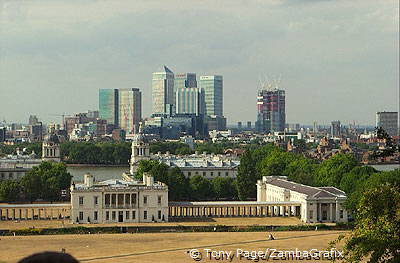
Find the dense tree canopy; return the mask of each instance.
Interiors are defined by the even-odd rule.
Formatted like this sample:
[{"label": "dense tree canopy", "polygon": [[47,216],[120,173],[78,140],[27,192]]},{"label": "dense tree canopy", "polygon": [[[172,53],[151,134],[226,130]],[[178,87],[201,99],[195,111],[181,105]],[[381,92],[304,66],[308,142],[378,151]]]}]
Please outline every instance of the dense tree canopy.
[{"label": "dense tree canopy", "polygon": [[[357,207],[356,222],[355,228],[352,232],[349,237],[345,238],[344,253],[346,262],[360,262],[364,260],[368,260],[368,262],[400,262],[400,186],[388,183],[371,188],[364,192]],[[337,244],[344,237],[340,237],[336,242]]]}]

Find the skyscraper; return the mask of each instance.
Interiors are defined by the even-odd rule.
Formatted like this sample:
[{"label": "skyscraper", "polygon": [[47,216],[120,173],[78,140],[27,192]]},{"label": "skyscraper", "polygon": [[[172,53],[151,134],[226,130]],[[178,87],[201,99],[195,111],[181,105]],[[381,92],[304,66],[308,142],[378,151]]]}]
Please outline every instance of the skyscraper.
[{"label": "skyscraper", "polygon": [[168,68],[165,65],[162,72],[154,72],[152,75],[152,100],[153,114],[164,114],[170,111],[169,108],[175,104],[174,83],[174,73]]},{"label": "skyscraper", "polygon": [[176,113],[179,114],[195,114],[199,116],[204,114],[204,92],[202,89],[196,88],[178,88],[176,91]]},{"label": "skyscraper", "polygon": [[399,129],[398,116],[398,112],[387,112],[383,111],[385,112],[377,112],[376,115],[376,127],[381,127],[387,132],[389,136],[399,136]]},{"label": "skyscraper", "polygon": [[117,89],[100,89],[99,92],[99,117],[102,119],[106,120],[108,124],[111,124],[118,128],[119,124],[119,120],[118,95],[118,91]]},{"label": "skyscraper", "polygon": [[196,74],[194,73],[183,73],[179,74],[175,74],[174,83],[174,87],[175,91],[182,88],[196,88],[197,86]]},{"label": "skyscraper", "polygon": [[340,137],[341,135],[341,125],[340,121],[332,121],[331,124],[331,136],[334,137]]},{"label": "skyscraper", "polygon": [[285,91],[276,88],[272,88],[269,86],[265,89],[259,90],[257,100],[257,118],[256,127],[257,131],[262,132],[271,132],[284,131],[285,127],[286,118],[285,111]]},{"label": "skyscraper", "polygon": [[119,98],[118,102],[119,118],[119,127],[124,130],[129,134],[135,133],[138,129],[142,114],[141,103],[141,91],[137,88],[129,88],[125,89],[119,89]]},{"label": "skyscraper", "polygon": [[205,98],[205,115],[210,116],[223,116],[223,80],[222,76],[216,75],[210,76],[200,76],[199,83],[199,88],[204,90]]}]

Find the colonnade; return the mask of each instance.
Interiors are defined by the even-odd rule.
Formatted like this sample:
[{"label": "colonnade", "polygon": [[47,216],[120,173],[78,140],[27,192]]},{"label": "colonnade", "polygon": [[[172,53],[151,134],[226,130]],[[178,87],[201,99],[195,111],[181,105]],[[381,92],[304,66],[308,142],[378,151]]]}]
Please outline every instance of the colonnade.
[{"label": "colonnade", "polygon": [[32,206],[14,205],[16,206],[10,205],[0,205],[0,221],[13,220],[41,220],[62,219],[69,218],[71,210],[69,205],[43,206],[38,205]]},{"label": "colonnade", "polygon": [[275,205],[267,205],[245,204],[242,205],[238,204],[233,205],[227,204],[215,205],[217,204],[211,204],[212,202],[208,205],[196,205],[195,202],[191,205],[184,203],[180,204],[176,202],[169,205],[169,218],[196,217],[263,217],[286,216],[300,216],[300,205],[283,205],[279,204]]}]

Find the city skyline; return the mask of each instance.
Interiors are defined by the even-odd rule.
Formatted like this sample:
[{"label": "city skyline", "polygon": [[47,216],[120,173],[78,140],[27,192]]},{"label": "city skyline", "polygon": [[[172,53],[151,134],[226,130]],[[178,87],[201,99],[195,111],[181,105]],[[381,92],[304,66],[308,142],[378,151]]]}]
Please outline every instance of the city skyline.
[{"label": "city skyline", "polygon": [[[12,122],[26,122],[30,114],[36,114],[42,122],[59,122],[61,118],[50,114],[73,113],[97,109],[97,99],[98,89],[128,88],[139,87],[143,95],[143,118],[151,115],[151,73],[165,63],[175,72],[195,72],[203,75],[216,74],[224,76],[224,114],[230,124],[255,120],[257,114],[256,99],[260,79],[282,75],[280,88],[286,90],[286,114],[288,123],[312,124],[314,120],[321,124],[328,124],[333,120],[339,120],[346,125],[354,120],[359,124],[374,125],[376,111],[398,111],[398,3],[366,1],[276,1],[250,1],[246,5],[234,2],[228,6],[223,2],[212,4],[209,0],[202,4],[190,1],[184,3],[169,5],[158,2],[148,3],[139,1],[135,6],[119,1],[108,1],[52,2],[42,1],[38,4],[19,1],[3,1],[0,5],[0,28],[2,56],[0,63],[0,100],[1,108],[0,119]],[[39,7],[44,4],[48,4],[50,12],[46,12]],[[156,25],[150,23],[155,16],[159,18]],[[182,30],[187,27],[192,30],[182,34]],[[184,14],[175,19],[177,12]],[[185,10],[192,10],[185,16]]]}]

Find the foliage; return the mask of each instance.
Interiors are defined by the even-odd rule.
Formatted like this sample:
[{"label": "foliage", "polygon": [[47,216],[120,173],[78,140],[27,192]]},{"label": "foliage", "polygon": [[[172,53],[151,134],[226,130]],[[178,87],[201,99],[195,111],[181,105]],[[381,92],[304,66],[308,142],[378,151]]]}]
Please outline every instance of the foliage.
[{"label": "foliage", "polygon": [[72,177],[68,171],[67,173],[66,165],[62,163],[43,162],[38,166],[34,167],[20,180],[22,187],[24,195],[27,200],[33,201],[37,199],[41,199],[45,200],[52,201],[60,200],[60,196],[61,190],[69,189]]},{"label": "foliage", "polygon": [[232,198],[236,199],[237,195],[236,182],[233,178],[225,177],[215,177],[211,182],[214,194],[216,199],[232,199]]},{"label": "foliage", "polygon": [[[385,184],[365,191],[358,205],[355,228],[349,237],[345,238],[344,255],[346,262],[360,262],[366,259],[370,262],[400,262],[400,189],[399,185]],[[340,237],[335,243],[341,242],[339,241],[345,237]]]},{"label": "foliage", "polygon": [[192,190],[191,195],[192,199],[197,200],[206,200],[212,198],[213,198],[214,194],[212,186],[210,180],[207,179],[199,175],[195,175],[197,176],[190,177],[189,182]]},{"label": "foliage", "polygon": [[339,153],[327,160],[324,160],[318,168],[316,175],[316,183],[321,186],[332,186],[339,187],[342,178],[345,174],[349,172],[358,165],[358,163],[354,156],[350,154]]},{"label": "foliage", "polygon": [[373,156],[375,159],[378,158],[383,158],[391,156],[395,155],[394,154],[394,153],[399,151],[398,145],[394,142],[392,137],[390,137],[386,131],[381,127],[377,127],[376,130],[377,137],[379,140],[383,140],[385,142],[385,146],[383,149],[379,149],[374,151]]},{"label": "foliage", "polygon": [[21,186],[18,181],[7,180],[5,181],[0,182],[0,201],[6,202],[10,202],[16,200],[20,198],[21,190]]},{"label": "foliage", "polygon": [[172,153],[170,154],[185,155],[192,154],[193,152],[187,144],[180,142],[154,142],[150,144],[150,152],[154,154],[160,152],[164,154],[167,152]]}]

